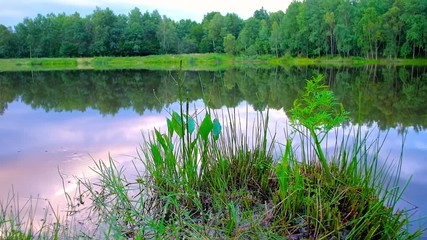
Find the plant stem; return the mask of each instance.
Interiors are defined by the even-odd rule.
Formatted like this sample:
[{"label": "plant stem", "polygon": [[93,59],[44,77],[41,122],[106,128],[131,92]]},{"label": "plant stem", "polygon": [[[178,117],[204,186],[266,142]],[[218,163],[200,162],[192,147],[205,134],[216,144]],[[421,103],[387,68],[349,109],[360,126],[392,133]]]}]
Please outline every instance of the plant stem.
[{"label": "plant stem", "polygon": [[332,181],[332,177],[330,169],[326,158],[324,154],[319,141],[317,135],[313,129],[309,129],[311,135],[314,141],[315,145],[315,150],[323,169],[326,174],[326,175],[328,181]]}]

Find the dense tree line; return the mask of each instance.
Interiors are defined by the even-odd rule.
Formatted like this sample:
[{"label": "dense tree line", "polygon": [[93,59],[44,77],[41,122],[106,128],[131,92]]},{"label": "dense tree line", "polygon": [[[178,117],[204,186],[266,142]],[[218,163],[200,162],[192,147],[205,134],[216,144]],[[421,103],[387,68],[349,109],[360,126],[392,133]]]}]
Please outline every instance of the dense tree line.
[{"label": "dense tree line", "polygon": [[[325,79],[339,100],[350,113],[352,121],[369,124],[376,123],[383,129],[391,127],[413,127],[417,130],[427,129],[427,106],[425,102],[427,95],[427,69],[423,67],[383,67],[368,66],[356,68],[339,68],[319,67],[301,68],[293,67],[282,69],[253,69],[241,70],[231,69],[226,71],[208,72],[187,72],[183,87],[184,98],[190,102],[201,99],[211,108],[217,109],[225,106],[234,107],[244,100],[258,110],[263,110],[267,107],[287,110],[291,108],[295,98],[305,85],[305,80],[320,73],[325,75]],[[132,109],[136,112],[142,114],[147,110],[160,110],[179,100],[179,91],[169,74],[177,75],[176,72],[137,70],[124,70],[120,71],[69,71],[23,72],[7,72],[0,74],[0,115],[6,112],[9,104],[18,99],[35,108],[41,108],[47,111],[66,111],[96,109],[102,114],[115,114],[121,109]]]},{"label": "dense tree line", "polygon": [[240,54],[249,55],[272,54],[279,56],[360,56],[372,58],[385,57],[389,58],[402,57],[427,57],[427,0],[304,0],[292,2],[285,12],[268,12],[263,8],[255,11],[252,17],[246,20],[241,19],[238,15],[231,13],[224,15],[218,12],[207,13],[201,23],[190,20],[173,21],[166,16],[162,16],[156,11],[143,13],[138,8],[132,9],[128,15],[116,15],[112,10],[96,8],[91,15],[83,17],[76,13],[71,15],[61,14],[39,15],[33,19],[27,18],[12,28],[0,25],[0,58],[33,57],[72,57],[95,56],[137,56],[172,53],[193,53],[224,52],[228,54]]}]

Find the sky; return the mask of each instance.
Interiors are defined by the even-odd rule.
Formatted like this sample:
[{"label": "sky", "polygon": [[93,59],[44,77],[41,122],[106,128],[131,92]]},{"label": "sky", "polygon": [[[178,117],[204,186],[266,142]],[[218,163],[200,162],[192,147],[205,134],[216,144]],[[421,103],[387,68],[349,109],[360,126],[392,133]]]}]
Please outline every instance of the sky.
[{"label": "sky", "polygon": [[206,13],[214,11],[218,11],[223,14],[230,13],[237,13],[241,18],[246,19],[252,16],[255,10],[263,8],[269,12],[275,12],[279,10],[285,11],[287,7],[293,0],[247,0],[243,1],[219,0],[180,0],[176,1],[172,0],[0,0],[0,23],[8,27],[12,27],[23,21],[25,17],[34,18],[39,14],[46,15],[50,13],[58,14],[61,13],[71,14],[77,12],[84,16],[91,14],[97,6],[103,9],[108,7],[116,14],[128,14],[134,7],[138,7],[142,12],[149,11],[158,10],[161,15],[165,15],[173,20],[190,19],[200,22]]}]

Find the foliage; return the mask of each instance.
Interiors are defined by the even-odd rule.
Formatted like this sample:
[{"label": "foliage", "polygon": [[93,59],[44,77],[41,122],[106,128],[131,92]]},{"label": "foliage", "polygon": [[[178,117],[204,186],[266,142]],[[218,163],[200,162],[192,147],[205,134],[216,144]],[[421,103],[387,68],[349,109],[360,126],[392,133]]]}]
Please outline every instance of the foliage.
[{"label": "foliage", "polygon": [[[393,177],[394,169],[378,165],[380,148],[374,148],[382,141],[379,136],[372,142],[368,142],[369,133],[363,135],[359,129],[349,136],[337,132],[334,154],[329,164],[334,181],[330,181],[316,162],[300,162],[292,140],[306,137],[298,134],[294,136],[288,135],[285,151],[281,161],[277,163],[272,158],[273,145],[269,146],[263,144],[268,118],[261,117],[254,129],[254,146],[249,148],[247,136],[242,136],[242,127],[234,117],[232,111],[228,111],[228,117],[221,123],[211,120],[210,113],[206,112],[200,124],[186,113],[172,112],[167,121],[168,130],[163,134],[158,129],[141,145],[140,158],[147,172],[140,172],[135,162],[138,175],[136,180],[127,180],[124,169],[118,168],[112,159],[108,163],[98,162],[95,170],[99,177],[98,181],[80,180],[83,198],[90,198],[94,201],[89,207],[90,217],[102,226],[94,236],[108,238],[225,238],[263,238],[273,236],[277,238],[322,238],[415,239],[421,232],[410,233],[405,230],[408,218],[404,210],[396,213],[394,207],[401,193]],[[302,144],[299,149],[307,154],[311,147]],[[225,122],[229,125],[220,131]]]},{"label": "foliage", "polygon": [[337,103],[332,91],[328,90],[328,86],[322,84],[323,78],[322,74],[316,77],[307,81],[305,89],[302,95],[295,100],[292,109],[289,110],[291,126],[302,134],[305,132],[297,127],[302,126],[307,128],[314,142],[314,148],[317,156],[329,181],[332,181],[331,171],[325,155],[321,146],[321,143],[331,129],[338,126],[346,120],[348,113],[344,111],[343,106]]},{"label": "foliage", "polygon": [[110,56],[141,56],[165,53],[220,53],[227,52],[224,45],[224,38],[231,34],[237,41],[238,45],[235,53],[246,55],[273,54],[277,56],[289,55],[310,57],[321,56],[363,56],[369,58],[426,57],[427,5],[426,1],[410,0],[397,0],[376,2],[371,0],[351,1],[343,0],[292,1],[284,14],[282,11],[268,13],[264,8],[255,11],[251,18],[244,20],[234,13],[223,15],[218,12],[207,13],[200,24],[189,19],[174,21],[156,11],[143,13],[137,8],[132,9],[128,15],[115,15],[111,9],[96,8],[91,15],[83,17],[76,13],[71,15],[61,14],[39,15],[33,19],[26,18],[20,23],[12,27],[0,26],[0,58],[69,57]]},{"label": "foliage", "polygon": [[19,198],[19,194],[12,188],[5,199],[0,199],[0,239],[61,239],[67,238],[69,231],[75,230],[70,226],[66,226],[65,219],[62,219],[58,212],[53,208],[51,203],[47,199],[35,198],[31,197],[27,199]]}]

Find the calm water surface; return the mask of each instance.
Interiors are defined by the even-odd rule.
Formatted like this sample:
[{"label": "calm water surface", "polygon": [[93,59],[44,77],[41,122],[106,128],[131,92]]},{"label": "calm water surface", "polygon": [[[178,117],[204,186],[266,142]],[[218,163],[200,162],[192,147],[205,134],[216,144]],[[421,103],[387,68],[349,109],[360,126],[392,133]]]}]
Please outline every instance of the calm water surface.
[{"label": "calm water surface", "polygon": [[[118,162],[130,168],[142,139],[142,133],[156,128],[165,129],[167,110],[178,109],[178,88],[170,76],[178,73],[139,70],[135,71],[85,71],[0,73],[0,199],[6,198],[13,188],[23,198],[38,196],[49,199],[54,205],[64,204],[64,191],[59,172],[64,176],[67,191],[73,191],[74,176],[91,177],[95,175],[89,167],[94,165],[93,160],[108,159],[109,155]],[[286,110],[290,108],[294,99],[303,88],[306,80],[321,72],[337,96],[351,115],[353,124],[360,125],[365,129],[389,135],[383,149],[384,157],[398,159],[402,137],[406,135],[401,183],[412,177],[399,208],[417,208],[413,220],[427,216],[427,106],[427,69],[411,67],[402,68],[369,66],[361,68],[306,68],[230,70],[219,72],[185,72],[184,99],[189,101],[193,110],[201,110],[207,106],[216,109],[231,107],[236,108],[243,116],[248,110],[250,118],[269,107],[272,126],[278,124],[279,134],[286,123]],[[426,218],[415,221],[414,225],[427,224]]]}]

